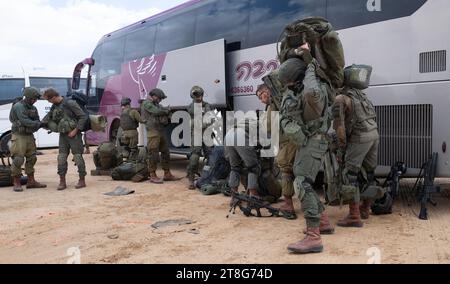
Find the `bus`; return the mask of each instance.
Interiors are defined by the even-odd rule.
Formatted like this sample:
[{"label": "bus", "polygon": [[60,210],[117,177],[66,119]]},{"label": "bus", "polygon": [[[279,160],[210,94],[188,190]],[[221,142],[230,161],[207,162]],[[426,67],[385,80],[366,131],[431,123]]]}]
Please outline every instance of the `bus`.
[{"label": "bus", "polygon": [[[0,151],[7,153],[9,152],[11,133],[11,123],[9,120],[9,114],[14,100],[22,96],[23,89],[29,86],[34,87],[42,92],[49,88],[55,88],[61,95],[65,96],[69,95],[72,90],[71,88],[72,78],[70,77],[39,75],[33,75],[25,77],[3,76],[0,79]],[[49,134],[45,129],[40,129],[35,135],[37,148],[50,148],[58,146],[59,136],[55,133]],[[50,103],[43,99],[39,99],[35,104],[41,119],[48,113],[51,107]],[[86,86],[86,79],[81,79],[80,81],[81,87]]]},{"label": "bus", "polygon": [[89,108],[107,116],[110,123],[107,132],[101,135],[90,134],[89,138],[95,143],[110,139],[117,133],[120,115],[120,99],[125,96],[131,98],[135,108],[148,91],[156,87],[165,91],[169,98],[164,102],[173,107],[183,109],[190,103],[189,90],[192,85],[204,86],[207,95],[205,99],[220,109],[249,111],[264,109],[255,96],[256,86],[261,83],[261,78],[279,66],[277,59],[277,43],[284,27],[295,20],[312,16],[320,16],[328,19],[339,33],[344,47],[347,65],[355,64],[367,64],[373,66],[371,85],[367,92],[376,106],[381,137],[379,158],[380,172],[387,172],[398,160],[406,163],[410,173],[417,172],[433,152],[439,153],[437,176],[450,177],[450,158],[449,154],[450,132],[446,127],[450,108],[450,74],[446,54],[450,46],[449,16],[450,2],[445,0],[216,0],[193,0],[103,36],[90,57],[79,63],[74,70],[74,88],[78,87],[76,83],[82,68],[88,67],[87,93],[90,97]]}]

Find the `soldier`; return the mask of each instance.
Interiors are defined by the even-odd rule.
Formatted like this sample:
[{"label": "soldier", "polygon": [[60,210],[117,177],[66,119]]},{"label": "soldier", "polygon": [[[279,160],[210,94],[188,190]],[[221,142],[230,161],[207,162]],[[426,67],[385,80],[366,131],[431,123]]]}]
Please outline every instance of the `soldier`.
[{"label": "soldier", "polygon": [[[147,136],[148,140],[149,164],[150,182],[160,184],[164,181],[171,181],[178,180],[170,173],[170,160],[169,143],[165,135],[164,129],[169,123],[170,109],[162,107],[160,104],[161,101],[167,98],[163,91],[157,88],[149,92],[147,100],[142,103],[141,108],[141,113],[146,123]],[[159,159],[159,154],[161,151],[161,162],[164,173],[163,181],[156,175],[157,166]]]},{"label": "soldier", "polygon": [[[202,146],[194,146],[194,127],[195,123],[194,110],[196,104],[201,104],[202,118],[205,113],[212,111],[211,105],[203,100],[204,94],[204,90],[198,86],[193,86],[190,92],[190,95],[194,102],[190,104],[188,108],[188,111],[191,116],[191,151],[189,161],[187,168],[187,175],[189,182],[188,188],[191,190],[195,189],[194,181],[195,175],[199,169],[199,160],[202,153],[206,160],[211,152],[211,148],[202,143]],[[202,124],[202,131],[207,127]]]},{"label": "soldier", "polygon": [[[280,148],[277,157],[277,162],[282,174],[282,179],[281,183],[282,187],[282,193],[284,200],[280,209],[286,219],[295,219],[297,218],[294,207],[292,198],[295,193],[293,185],[294,176],[293,173],[293,165],[297,149],[297,145],[293,143],[280,131]],[[270,119],[272,111],[280,111],[281,97],[279,98],[274,97],[271,90],[266,84],[263,84],[258,87],[256,94],[260,101],[267,106],[268,128],[269,130],[271,124]],[[272,80],[278,80],[278,76],[276,72],[268,76],[273,76]]]},{"label": "soldier", "polygon": [[141,119],[139,112],[131,108],[131,98],[124,98],[121,100],[122,112],[120,122],[120,126],[123,130],[121,141],[123,148],[123,157],[127,160],[134,160],[137,158],[138,150],[138,141],[139,137],[137,129],[139,127],[139,123],[145,123],[145,121]]},{"label": "soldier", "polygon": [[19,192],[23,191],[20,180],[22,173],[22,166],[25,162],[25,172],[28,177],[26,188],[30,189],[35,188],[46,188],[47,186],[36,181],[34,175],[35,172],[34,167],[37,161],[35,139],[33,133],[39,130],[42,125],[40,121],[37,109],[33,106],[39,98],[40,94],[38,90],[34,88],[26,88],[23,93],[25,98],[14,104],[11,109],[9,118],[12,124],[11,153],[12,159],[11,172],[14,183],[14,191]]},{"label": "soldier", "polygon": [[[368,219],[371,203],[371,199],[364,199],[360,207],[359,204],[359,190],[373,184],[375,179],[374,174],[377,164],[377,158],[379,142],[379,136],[375,109],[372,103],[362,91],[355,88],[347,88],[337,98],[332,108],[334,117],[333,127],[336,131],[338,142],[338,151],[337,158],[341,165],[345,165],[343,172],[347,185],[353,186],[356,194],[355,198],[349,203],[349,215],[344,219],[337,222],[338,226],[347,227],[363,227],[362,219]],[[366,171],[368,184],[360,185],[358,179],[362,168]]]},{"label": "soldier", "polygon": [[65,190],[67,187],[66,180],[66,176],[68,169],[68,164],[67,159],[71,151],[75,162],[78,168],[79,180],[75,187],[77,189],[86,187],[85,177],[87,173],[84,159],[83,158],[83,148],[82,131],[88,119],[86,114],[74,100],[64,98],[55,90],[50,88],[44,92],[44,98],[53,104],[49,112],[43,119],[43,123],[47,124],[52,123],[56,123],[59,134],[58,174],[60,177],[60,182],[56,190]]},{"label": "soldier", "polygon": [[[231,168],[230,177],[229,175],[228,185],[232,191],[237,193],[241,179],[241,173],[245,170],[247,173],[247,189],[250,196],[259,197],[258,188],[258,181],[261,171],[261,164],[258,153],[257,148],[249,145],[249,128],[257,128],[257,123],[253,121],[248,121],[243,125],[239,125],[235,128],[230,130],[227,134],[225,140],[226,140],[225,155],[229,161]],[[238,141],[245,141],[245,146],[237,146],[234,140],[236,137]],[[233,204],[233,198],[230,203]]]},{"label": "soldier", "polygon": [[328,97],[331,87],[316,76],[316,69],[320,68],[309,52],[310,48],[308,44],[303,44],[301,48],[303,52],[303,60],[295,58],[289,59],[280,66],[279,73],[279,78],[283,85],[292,90],[295,94],[288,94],[283,98],[280,125],[286,136],[299,146],[296,155],[294,165],[294,187],[298,193],[307,226],[305,238],[298,242],[288,246],[289,251],[295,253],[304,253],[323,252],[321,233],[331,233],[335,232],[330,224],[323,205],[312,185],[322,165],[322,160],[329,147],[326,135],[331,123],[331,118],[328,114]]}]

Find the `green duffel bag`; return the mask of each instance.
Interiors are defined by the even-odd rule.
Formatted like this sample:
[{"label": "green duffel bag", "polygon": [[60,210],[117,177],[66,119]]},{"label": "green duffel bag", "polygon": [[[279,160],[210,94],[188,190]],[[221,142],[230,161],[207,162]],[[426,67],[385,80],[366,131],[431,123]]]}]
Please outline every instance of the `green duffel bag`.
[{"label": "green duffel bag", "polygon": [[127,162],[129,163],[124,163],[117,167],[112,170],[111,176],[113,180],[120,181],[127,181],[140,182],[145,180],[148,179],[149,175],[148,168],[147,164],[139,162]]},{"label": "green duffel bag", "polygon": [[93,159],[97,170],[108,170],[113,168],[117,166],[122,163],[122,157],[114,143],[110,142],[104,142],[99,145],[97,149],[93,155]]}]

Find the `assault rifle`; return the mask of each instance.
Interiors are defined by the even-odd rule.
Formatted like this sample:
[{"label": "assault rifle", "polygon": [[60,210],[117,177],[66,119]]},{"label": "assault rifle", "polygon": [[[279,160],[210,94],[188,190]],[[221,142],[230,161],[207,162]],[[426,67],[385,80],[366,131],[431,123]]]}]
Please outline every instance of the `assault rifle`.
[{"label": "assault rifle", "polygon": [[[243,212],[245,216],[250,217],[250,216],[257,217],[263,217],[261,213],[261,209],[267,209],[271,215],[269,216],[263,216],[266,217],[282,217],[283,215],[280,210],[271,206],[264,200],[260,198],[246,195],[247,194],[241,194],[230,190],[229,193],[231,196],[233,201],[230,205],[229,213],[235,214],[236,208],[237,206]],[[256,210],[256,215],[251,211]],[[228,213],[227,218],[230,217]]]},{"label": "assault rifle", "polygon": [[[420,184],[419,189],[419,196],[418,198],[421,204],[420,214],[419,215],[419,219],[424,220],[428,220],[428,216],[427,203],[431,203],[434,206],[438,205],[431,197],[433,193],[440,193],[440,186],[435,185],[434,182],[436,174],[437,162],[438,157],[438,153],[433,153],[427,163],[424,164],[419,175],[418,181],[416,183],[415,188],[418,182]],[[423,170],[423,175],[421,174]]]}]

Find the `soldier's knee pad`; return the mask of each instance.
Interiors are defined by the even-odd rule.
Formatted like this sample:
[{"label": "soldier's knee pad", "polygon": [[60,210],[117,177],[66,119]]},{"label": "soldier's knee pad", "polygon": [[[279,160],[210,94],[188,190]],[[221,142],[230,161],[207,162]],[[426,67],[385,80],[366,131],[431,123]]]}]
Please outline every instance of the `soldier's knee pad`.
[{"label": "soldier's knee pad", "polygon": [[13,165],[20,168],[24,163],[25,162],[25,158],[22,156],[14,156],[12,159],[12,161]]}]

